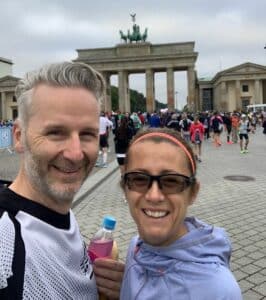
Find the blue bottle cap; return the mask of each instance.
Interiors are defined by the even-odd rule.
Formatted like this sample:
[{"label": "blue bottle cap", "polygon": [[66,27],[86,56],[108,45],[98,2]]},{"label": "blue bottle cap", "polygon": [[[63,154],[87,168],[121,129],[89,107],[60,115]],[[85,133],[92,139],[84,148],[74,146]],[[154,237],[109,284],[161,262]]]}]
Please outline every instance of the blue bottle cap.
[{"label": "blue bottle cap", "polygon": [[107,229],[112,230],[115,228],[116,222],[115,218],[111,216],[105,216],[103,220],[103,227]]}]

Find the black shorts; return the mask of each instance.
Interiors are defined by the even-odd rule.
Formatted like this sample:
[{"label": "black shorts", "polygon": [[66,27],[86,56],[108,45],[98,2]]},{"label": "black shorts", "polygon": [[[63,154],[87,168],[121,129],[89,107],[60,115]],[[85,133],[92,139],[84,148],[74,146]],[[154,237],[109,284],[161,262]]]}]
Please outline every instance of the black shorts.
[{"label": "black shorts", "polygon": [[107,135],[105,134],[101,135],[100,136],[100,141],[99,139],[100,147],[101,148],[107,148],[108,146],[107,139]]},{"label": "black shorts", "polygon": [[117,161],[120,167],[121,164],[123,166],[124,165],[125,157],[117,157]]},{"label": "black shorts", "polygon": [[240,132],[239,136],[240,140],[243,140],[243,137],[246,141],[247,140],[249,139],[248,134],[241,134]]},{"label": "black shorts", "polygon": [[221,130],[217,129],[213,129],[213,132],[219,134],[221,133]]}]

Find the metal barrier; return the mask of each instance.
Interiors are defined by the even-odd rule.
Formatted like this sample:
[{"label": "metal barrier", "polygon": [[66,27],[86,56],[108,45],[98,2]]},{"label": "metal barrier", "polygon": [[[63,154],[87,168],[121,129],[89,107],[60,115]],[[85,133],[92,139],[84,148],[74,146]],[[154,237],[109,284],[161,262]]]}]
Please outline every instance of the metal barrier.
[{"label": "metal barrier", "polygon": [[11,149],[13,144],[12,135],[12,127],[10,126],[2,126],[4,127],[0,127],[0,150],[2,149],[6,150],[10,153],[14,153],[13,152]]}]

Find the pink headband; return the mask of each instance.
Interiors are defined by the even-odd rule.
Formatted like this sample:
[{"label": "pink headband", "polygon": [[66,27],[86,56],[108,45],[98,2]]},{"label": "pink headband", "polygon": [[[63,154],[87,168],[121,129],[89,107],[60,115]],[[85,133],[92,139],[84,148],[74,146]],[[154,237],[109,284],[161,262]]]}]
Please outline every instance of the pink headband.
[{"label": "pink headband", "polygon": [[195,172],[195,165],[193,159],[191,155],[185,146],[178,140],[172,136],[166,133],[158,132],[152,132],[141,136],[134,141],[131,145],[131,146],[140,141],[148,137],[162,137],[167,139],[173,142],[181,148],[185,153],[189,159],[190,162],[192,167],[193,175]]}]

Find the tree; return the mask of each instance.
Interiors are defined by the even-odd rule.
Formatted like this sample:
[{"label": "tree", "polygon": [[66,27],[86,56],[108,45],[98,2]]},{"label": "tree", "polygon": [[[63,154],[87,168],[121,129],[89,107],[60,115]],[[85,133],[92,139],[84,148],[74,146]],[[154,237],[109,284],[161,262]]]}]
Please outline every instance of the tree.
[{"label": "tree", "polygon": [[[140,111],[142,112],[146,111],[146,97],[141,93],[135,90],[130,89],[130,98],[131,112],[135,111],[136,112]],[[119,101],[118,88],[114,86],[111,86],[111,95],[112,109],[113,111],[117,111],[119,108]],[[156,109],[165,108],[166,108],[167,105],[162,103],[157,100],[155,100],[155,105]]]}]

